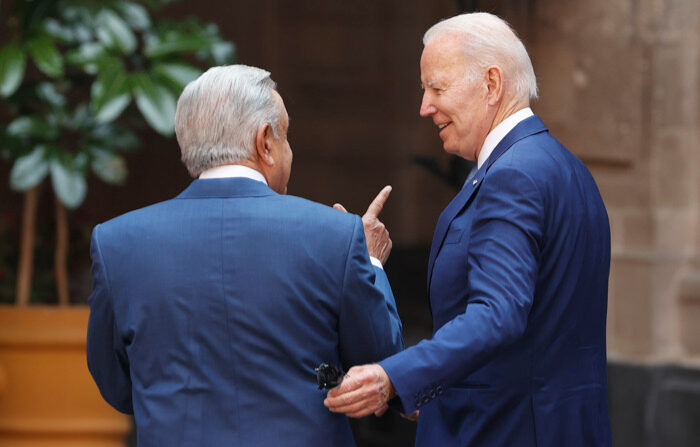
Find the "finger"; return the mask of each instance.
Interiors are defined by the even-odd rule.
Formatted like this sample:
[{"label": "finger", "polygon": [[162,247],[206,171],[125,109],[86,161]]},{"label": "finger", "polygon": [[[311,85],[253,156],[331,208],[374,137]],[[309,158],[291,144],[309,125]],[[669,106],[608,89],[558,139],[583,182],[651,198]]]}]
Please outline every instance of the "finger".
[{"label": "finger", "polygon": [[419,410],[417,410],[412,413],[408,415],[401,413],[401,417],[402,417],[408,420],[415,421],[418,419],[419,415]]},{"label": "finger", "polygon": [[352,367],[345,376],[341,384],[333,388],[328,392],[327,397],[330,398],[336,398],[336,397],[357,389],[363,385],[362,378],[362,374],[352,370],[356,367]]},{"label": "finger", "polygon": [[352,409],[359,404],[362,404],[371,399],[373,392],[365,387],[363,387],[335,396],[330,396],[330,393],[324,401],[324,405],[336,412],[345,412]]},{"label": "finger", "polygon": [[351,403],[351,404],[334,407],[328,407],[329,411],[336,413],[343,413],[348,415],[353,414],[363,413],[363,415],[367,415],[373,413],[379,405],[373,400],[369,399]]},{"label": "finger", "polygon": [[347,418],[348,417],[355,418],[360,418],[365,417],[373,413],[373,411],[371,407],[369,408],[365,408],[360,410],[356,412],[350,412],[346,413]]},{"label": "finger", "polygon": [[382,210],[384,205],[388,198],[392,190],[392,187],[388,185],[383,188],[375,198],[369,206],[364,216],[377,217]]},{"label": "finger", "polygon": [[343,206],[343,205],[337,203],[333,205],[333,208],[339,211],[347,213],[347,211]]},{"label": "finger", "polygon": [[374,399],[368,398],[345,406],[333,408],[329,408],[330,411],[337,413],[342,413],[352,417],[363,417],[373,413],[385,404],[378,402]]},{"label": "finger", "polygon": [[388,406],[387,404],[383,404],[379,409],[375,410],[375,412],[374,413],[376,417],[380,417],[388,410]]}]

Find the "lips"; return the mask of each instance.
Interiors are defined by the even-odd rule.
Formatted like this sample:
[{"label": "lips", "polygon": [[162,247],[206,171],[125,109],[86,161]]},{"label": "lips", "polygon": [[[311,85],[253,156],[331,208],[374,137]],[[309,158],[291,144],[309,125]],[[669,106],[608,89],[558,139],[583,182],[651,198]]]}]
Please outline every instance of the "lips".
[{"label": "lips", "polygon": [[441,124],[438,125],[439,130],[439,134],[440,133],[447,127],[451,124],[452,124],[452,122],[449,122]]}]

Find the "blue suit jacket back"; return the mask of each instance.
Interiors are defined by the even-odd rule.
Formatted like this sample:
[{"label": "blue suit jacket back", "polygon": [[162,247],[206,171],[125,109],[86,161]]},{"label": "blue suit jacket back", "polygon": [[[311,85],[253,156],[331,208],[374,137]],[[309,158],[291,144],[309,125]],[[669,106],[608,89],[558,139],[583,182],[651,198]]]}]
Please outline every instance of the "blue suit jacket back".
[{"label": "blue suit jacket back", "polygon": [[322,404],[325,393],[317,389],[314,368],[324,361],[345,367],[375,361],[402,349],[401,327],[386,276],[369,262],[361,219],[303,199],[276,194],[261,182],[240,178],[197,180],[177,198],[120,216],[95,228],[92,243],[93,273],[94,279],[87,347],[89,367],[105,399],[118,410],[135,414],[139,446],[203,446],[354,445],[346,416],[330,413]]},{"label": "blue suit jacket back", "polygon": [[594,180],[584,165],[549,134],[538,116],[524,120],[502,139],[492,154],[440,216],[433,241],[429,265],[429,293],[435,331],[433,337],[382,362],[407,413],[419,408],[417,446],[545,446],[549,447],[606,446],[610,443],[607,397],[605,329],[610,251],[608,216]]}]

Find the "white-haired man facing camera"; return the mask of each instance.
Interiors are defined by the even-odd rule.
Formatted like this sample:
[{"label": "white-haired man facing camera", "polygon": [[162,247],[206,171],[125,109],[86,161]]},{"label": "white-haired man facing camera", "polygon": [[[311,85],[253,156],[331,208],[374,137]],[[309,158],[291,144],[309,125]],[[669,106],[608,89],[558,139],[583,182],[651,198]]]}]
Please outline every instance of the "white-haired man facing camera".
[{"label": "white-haired man facing camera", "polygon": [[330,391],[325,404],[333,411],[356,417],[382,411],[391,397],[402,412],[418,417],[417,446],[512,446],[583,447],[611,445],[607,400],[605,328],[610,254],[610,239],[607,213],[594,180],[584,165],[556,140],[529,107],[529,101],[537,95],[535,76],[524,46],[504,20],[485,12],[457,16],[436,24],[426,32],[420,66],[424,92],[419,114],[434,121],[445,151],[477,162],[478,170],[441,214],[434,234],[428,266],[428,290],[434,326],[433,337],[375,364],[354,367],[340,386]]},{"label": "white-haired man facing camera", "polygon": [[376,361],[403,348],[400,323],[388,281],[381,267],[392,249],[388,233],[376,218],[391,189],[383,189],[364,217],[367,227],[367,244],[361,218],[296,197],[285,195],[293,156],[287,138],[289,119],[283,102],[266,70],[241,65],[212,68],[186,87],[178,102],[175,127],[185,166],[196,180],[176,198],[131,212],[94,227],[92,239],[93,287],[87,346],[88,366],[104,398],[119,411],[134,414],[139,447],[190,446],[355,445],[346,417],[328,412],[323,405],[324,393],[317,388],[315,368],[322,362],[344,367]]}]

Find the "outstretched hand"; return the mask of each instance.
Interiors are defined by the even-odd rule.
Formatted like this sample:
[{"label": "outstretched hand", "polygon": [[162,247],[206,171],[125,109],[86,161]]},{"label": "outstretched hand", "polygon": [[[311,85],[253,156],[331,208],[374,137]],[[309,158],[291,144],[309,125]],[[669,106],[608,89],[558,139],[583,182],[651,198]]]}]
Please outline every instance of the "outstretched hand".
[{"label": "outstretched hand", "polygon": [[[392,190],[392,186],[385,186],[379,193],[371,203],[362,218],[369,255],[380,260],[383,265],[386,262],[392,249],[392,242],[389,236],[389,233],[385,226],[378,218],[378,216],[382,210]],[[348,212],[341,204],[335,203],[332,208],[344,212]]]},{"label": "outstretched hand", "polygon": [[372,364],[352,367],[346,375],[342,383],[329,391],[324,404],[330,411],[345,414],[349,417],[358,418],[366,416],[373,413],[379,417],[387,410],[387,403],[396,393],[387,374],[379,364]]}]

